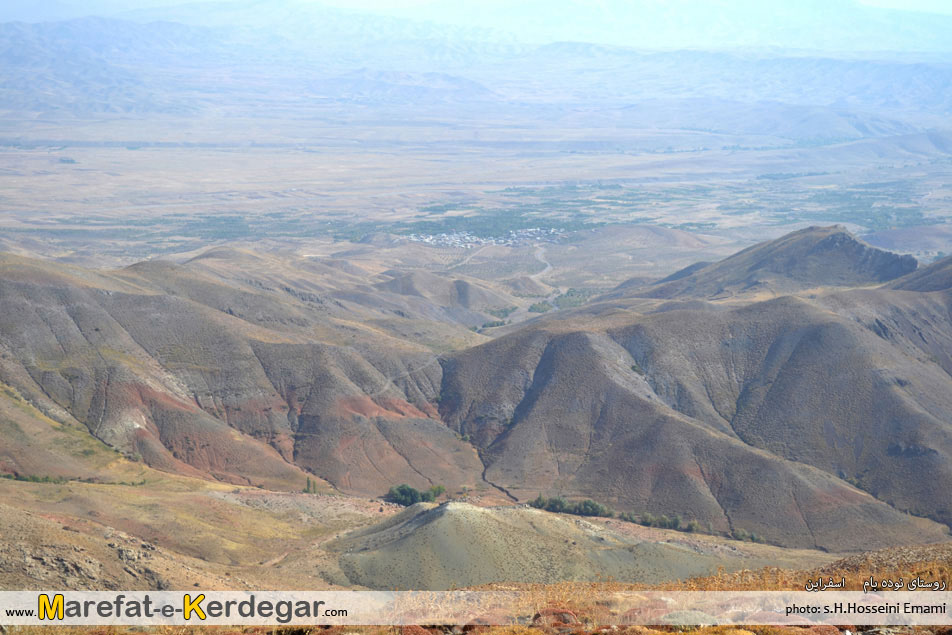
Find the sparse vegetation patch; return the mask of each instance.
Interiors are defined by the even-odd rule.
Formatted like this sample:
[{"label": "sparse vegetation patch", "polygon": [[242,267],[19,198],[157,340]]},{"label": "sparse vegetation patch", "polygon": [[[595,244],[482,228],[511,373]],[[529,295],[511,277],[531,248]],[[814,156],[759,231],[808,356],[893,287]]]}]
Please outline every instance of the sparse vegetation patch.
[{"label": "sparse vegetation patch", "polygon": [[584,304],[598,292],[592,289],[582,289],[570,288],[566,293],[562,294],[555,298],[554,303],[557,308],[562,309],[577,307]]},{"label": "sparse vegetation patch", "polygon": [[406,484],[402,484],[390,488],[384,499],[387,501],[405,506],[409,506],[421,502],[432,502],[445,493],[445,487],[442,485],[435,485],[424,491],[418,490]]},{"label": "sparse vegetation patch", "polygon": [[528,503],[534,508],[557,513],[565,513],[583,516],[602,517],[614,517],[615,513],[608,507],[589,499],[584,500],[580,502],[570,502],[561,497],[557,497],[546,499],[540,495]]},{"label": "sparse vegetation patch", "polygon": [[528,307],[528,311],[534,313],[544,313],[549,311],[553,309],[553,306],[547,301],[542,301],[533,304]]},{"label": "sparse vegetation patch", "polygon": [[511,307],[507,307],[491,309],[487,310],[487,313],[501,319],[505,319],[515,311],[516,311],[518,307],[513,306]]}]

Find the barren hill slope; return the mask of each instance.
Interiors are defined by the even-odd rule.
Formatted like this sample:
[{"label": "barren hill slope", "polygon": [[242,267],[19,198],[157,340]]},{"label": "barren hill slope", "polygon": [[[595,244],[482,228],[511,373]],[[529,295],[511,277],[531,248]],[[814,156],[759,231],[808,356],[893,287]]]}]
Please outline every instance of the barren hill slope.
[{"label": "barren hill slope", "polygon": [[629,535],[598,522],[522,507],[483,508],[451,501],[439,506],[422,502],[378,524],[345,536],[328,546],[340,553],[340,566],[352,583],[379,589],[449,589],[503,581],[554,583],[566,580],[591,581],[610,579],[629,582],[676,580],[711,573],[722,567],[728,570],[760,567],[765,563],[780,564],[795,557],[805,561],[824,558],[814,551],[788,554],[779,549],[756,545],[724,546],[711,539],[699,539],[691,543],[666,536],[650,540]]},{"label": "barren hill slope", "polygon": [[[475,441],[487,466],[486,478],[523,500],[536,494],[575,493],[628,509],[695,517],[721,530],[751,529],[782,544],[844,549],[854,542],[841,527],[865,525],[867,544],[887,545],[914,535],[940,537],[945,531],[902,515],[907,510],[946,523],[952,522],[946,493],[952,488],[952,345],[951,294],[868,289],[825,294],[813,300],[787,297],[726,310],[697,302],[642,316],[608,296],[593,306],[545,320],[484,345],[449,356],[445,362],[440,412],[447,423]],[[758,248],[756,262],[783,263],[785,250],[808,236],[827,262],[853,263],[839,271],[892,276],[900,258],[866,248],[836,231],[809,230],[771,243],[782,255]],[[896,478],[907,473],[930,473],[930,480]],[[795,271],[811,287],[810,266]],[[751,249],[734,258],[753,259]]]},{"label": "barren hill slope", "polygon": [[823,286],[852,286],[886,282],[916,270],[916,260],[910,256],[901,256],[871,247],[858,240],[840,226],[827,227],[810,227],[774,240],[755,245],[719,262],[703,265],[693,265],[643,290],[631,291],[635,295],[658,298],[695,297],[727,297],[743,293],[767,291],[775,294],[795,292],[804,289]]},{"label": "barren hill slope", "polygon": [[[646,336],[660,348],[646,355],[639,352],[639,324],[618,331],[516,334],[459,355],[446,364],[441,411],[448,424],[475,439],[487,466],[485,478],[524,501],[537,494],[576,494],[608,503],[618,509],[695,518],[719,531],[751,530],[783,545],[834,549],[857,548],[858,542],[841,528],[863,525],[865,545],[941,539],[946,530],[906,516],[830,472],[809,465],[810,457],[791,454],[788,459],[757,447],[754,435],[738,426],[737,432],[715,413],[706,389],[720,386],[722,391],[710,397],[728,399],[733,381],[730,356],[711,359],[700,367],[675,361],[670,367],[663,355],[676,336],[652,332]],[[822,430],[828,419],[812,420],[805,411],[804,418],[789,422],[808,441],[826,442]],[[943,485],[937,484],[928,496],[909,496],[938,515],[944,513]],[[870,463],[886,459],[886,445],[900,440],[871,436],[865,447]],[[849,399],[849,393],[821,391],[816,404],[843,411],[837,400]],[[791,414],[787,402],[782,409],[759,414],[766,421],[783,422]],[[833,419],[837,428],[864,423],[858,418]],[[922,422],[935,427],[942,440],[939,422]],[[668,323],[684,316],[664,315]],[[663,319],[651,325],[663,329]],[[711,337],[720,346],[720,333]],[[487,373],[488,363],[497,371]]]},{"label": "barren hill slope", "polygon": [[[423,487],[439,482],[451,487],[478,484],[482,467],[473,449],[438,421],[434,406],[440,368],[433,356],[372,329],[357,337],[359,330],[331,324],[319,305],[287,294],[255,293],[173,264],[150,263],[111,274],[49,266],[43,262],[4,257],[0,291],[0,381],[17,389],[27,403],[55,421],[80,424],[100,441],[162,469],[269,487],[298,489],[306,478],[298,465],[329,479],[346,491],[381,494],[394,483],[407,482]],[[28,474],[30,458],[11,455],[13,473]],[[343,343],[321,343],[328,330]]]},{"label": "barren hill slope", "polygon": [[952,288],[952,255],[933,263],[897,280],[890,287],[897,289],[917,291],[942,291]]},{"label": "barren hill slope", "polygon": [[[370,316],[392,302],[412,301],[409,323],[418,334],[432,324],[452,325],[451,312],[509,299],[489,284],[416,272],[378,276],[342,261],[287,261],[275,256],[219,249],[181,265],[153,261],[113,272],[98,272],[9,256],[0,258],[0,379],[11,391],[5,410],[26,412],[0,443],[0,465],[6,473],[33,476],[51,456],[40,440],[56,436],[33,419],[44,417],[163,470],[278,489],[300,489],[309,473],[348,493],[377,496],[403,481],[416,487],[476,488],[523,502],[539,494],[594,499],[625,512],[679,515],[723,533],[755,532],[778,545],[839,550],[945,540],[952,517],[947,495],[952,477],[952,292],[866,287],[909,266],[903,258],[869,248],[834,228],[803,230],[669,282],[734,280],[736,270],[775,274],[775,289],[841,281],[865,288],[719,305],[690,298],[658,308],[656,299],[635,299],[656,312],[639,314],[626,294],[607,295],[593,304],[547,316],[479,346],[438,355],[419,341],[404,341]],[[941,274],[943,262],[898,281]],[[379,292],[381,307],[346,299],[357,290],[368,302]],[[909,473],[929,473],[930,479],[898,478]],[[68,472],[71,458],[56,464]]]}]

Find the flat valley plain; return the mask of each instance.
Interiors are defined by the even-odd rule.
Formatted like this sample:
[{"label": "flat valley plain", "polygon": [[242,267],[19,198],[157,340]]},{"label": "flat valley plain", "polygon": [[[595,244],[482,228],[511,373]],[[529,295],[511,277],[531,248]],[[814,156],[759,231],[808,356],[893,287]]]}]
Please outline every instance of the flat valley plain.
[{"label": "flat valley plain", "polygon": [[[334,112],[307,120],[178,120],[133,122],[117,117],[72,122],[6,121],[0,133],[0,189],[5,242],[29,245],[33,251],[78,262],[126,264],[151,257],[171,257],[223,242],[251,242],[326,254],[375,232],[401,235],[470,232],[489,238],[532,227],[560,230],[577,241],[584,230],[611,225],[646,225],[684,230],[738,246],[810,224],[840,223],[873,241],[930,260],[951,250],[947,220],[952,213],[951,168],[948,137],[848,141],[817,146],[743,147],[733,135],[696,133],[691,146],[670,150],[670,139],[659,131],[618,128],[544,129],[527,120],[499,127],[465,119],[450,128],[445,122],[413,121],[383,125],[373,121],[334,122]],[[642,263],[629,263],[599,285],[605,287],[638,273],[657,276],[673,268],[660,262],[653,272]]]}]

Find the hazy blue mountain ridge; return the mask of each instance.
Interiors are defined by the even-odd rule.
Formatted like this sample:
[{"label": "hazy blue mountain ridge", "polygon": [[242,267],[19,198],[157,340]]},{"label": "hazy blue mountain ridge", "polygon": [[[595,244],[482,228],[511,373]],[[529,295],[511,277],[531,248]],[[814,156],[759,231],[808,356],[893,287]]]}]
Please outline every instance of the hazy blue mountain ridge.
[{"label": "hazy blue mountain ridge", "polygon": [[899,60],[842,58],[745,52],[680,51],[647,53],[620,47],[564,42],[532,47],[493,37],[494,33],[289,3],[268,14],[271,26],[251,27],[254,16],[265,13],[261,3],[230,3],[209,12],[194,4],[168,13],[186,20],[191,13],[219,17],[205,26],[175,22],[143,22],[110,18],[84,18],[60,22],[0,24],[0,108],[15,112],[64,112],[74,114],[110,112],[195,113],[211,107],[226,114],[263,114],[276,106],[305,114],[329,104],[362,103],[386,108],[439,109],[453,105],[453,113],[489,117],[535,111],[556,121],[582,111],[592,125],[676,128],[774,136],[811,142],[904,134],[943,126],[952,108],[952,63]]},{"label": "hazy blue mountain ridge", "polygon": [[650,49],[731,49],[747,47],[775,47],[830,51],[952,51],[952,17],[871,7],[847,0],[782,2],[770,3],[753,0],[643,0],[636,2],[625,0],[528,0],[517,2],[502,0],[440,0],[434,3],[402,11],[401,15],[453,24],[482,26],[511,24],[521,39],[541,43],[565,40],[592,42]]}]

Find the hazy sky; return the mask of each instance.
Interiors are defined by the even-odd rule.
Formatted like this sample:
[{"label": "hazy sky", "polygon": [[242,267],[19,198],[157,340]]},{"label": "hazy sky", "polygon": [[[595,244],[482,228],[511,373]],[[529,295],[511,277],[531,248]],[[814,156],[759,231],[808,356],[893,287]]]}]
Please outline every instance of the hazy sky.
[{"label": "hazy sky", "polygon": [[[859,0],[862,4],[887,8],[893,8],[952,14],[952,1],[948,0]],[[341,7],[375,9],[388,9],[429,4],[433,0],[324,0],[322,3]]]},{"label": "hazy sky", "polygon": [[[948,0],[857,0],[863,4],[880,7],[931,12],[952,15],[952,1]],[[348,8],[389,10],[428,4],[433,0],[314,0],[324,4]],[[119,0],[114,3],[120,5],[126,5],[131,8],[183,4],[189,0],[127,0],[123,1]],[[796,2],[796,0],[781,0],[783,1]]]},{"label": "hazy sky", "polygon": [[902,2],[895,0],[860,0],[861,3],[871,6],[921,11],[927,12],[948,14],[952,15],[952,3],[947,0],[907,0]]},{"label": "hazy sky", "polygon": [[[863,4],[880,7],[922,11],[948,14],[952,15],[952,1],[948,0],[858,0]],[[428,4],[433,0],[323,0],[323,3],[340,7],[374,9],[389,9]]]}]

